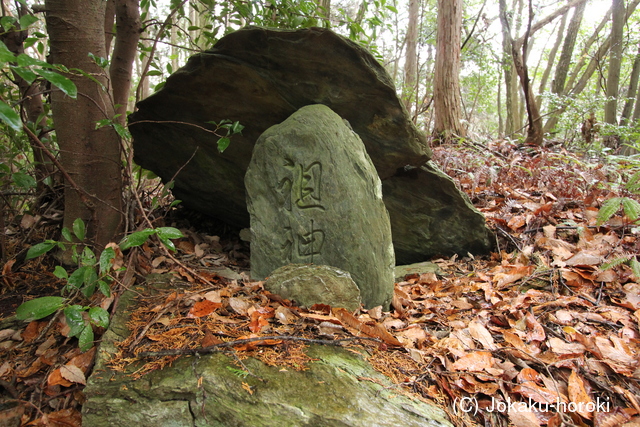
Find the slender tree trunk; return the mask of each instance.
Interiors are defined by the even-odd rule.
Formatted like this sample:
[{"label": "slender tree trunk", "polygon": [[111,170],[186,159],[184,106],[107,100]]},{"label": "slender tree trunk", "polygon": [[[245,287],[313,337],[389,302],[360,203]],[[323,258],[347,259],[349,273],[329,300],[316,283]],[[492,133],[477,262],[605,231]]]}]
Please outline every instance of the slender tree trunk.
[{"label": "slender tree trunk", "polygon": [[620,124],[621,126],[628,125],[630,120],[633,107],[634,99],[636,96],[640,74],[640,46],[636,55],[632,66],[632,70],[629,82],[628,91],[627,89],[626,99],[621,116]]},{"label": "slender tree trunk", "polygon": [[115,0],[116,4],[116,34],[114,50],[110,68],[110,75],[113,93],[113,101],[115,105],[115,112],[118,116],[116,120],[123,125],[126,123],[126,115],[131,86],[131,81],[133,65],[137,52],[137,47],[141,32],[141,27],[139,11],[139,0]]},{"label": "slender tree trunk", "polygon": [[581,3],[576,7],[568,27],[567,34],[564,41],[562,50],[559,61],[557,65],[552,85],[552,93],[560,95],[564,93],[564,88],[577,38],[586,5],[586,3]]},{"label": "slender tree trunk", "polygon": [[409,0],[409,20],[407,30],[404,72],[403,99],[405,107],[410,114],[416,93],[417,79],[417,48],[418,30],[419,6],[419,0]]},{"label": "slender tree trunk", "polygon": [[96,121],[114,117],[112,102],[102,88],[109,86],[104,72],[88,57],[89,53],[106,58],[104,25],[106,1],[64,0],[46,0],[46,22],[50,40],[51,60],[72,69],[79,69],[92,76],[95,81],[75,73],[67,75],[77,85],[78,97],[74,100],[58,90],[54,90],[51,95],[53,117],[59,146],[61,164],[73,181],[65,184],[65,199],[64,226],[71,228],[74,220],[81,217],[87,225],[87,243],[92,243],[99,248],[103,247],[119,233],[122,218],[121,199],[122,188],[120,143],[117,133],[110,127],[96,128]]},{"label": "slender tree trunk", "polygon": [[436,62],[434,74],[434,105],[435,115],[434,136],[441,142],[447,142],[456,137],[465,137],[465,130],[461,123],[462,116],[459,80],[460,64],[460,56],[462,21],[462,0],[438,0],[437,33],[437,39]]},{"label": "slender tree trunk", "polygon": [[[617,100],[619,89],[620,76],[623,47],[623,35],[625,19],[625,9],[624,0],[613,0],[612,7],[613,8],[611,38],[611,49],[607,79],[606,95],[608,99],[604,111],[604,122],[611,124],[617,124]],[[617,147],[619,142],[617,137],[613,136],[605,139],[605,144],[610,147]]]},{"label": "slender tree trunk", "polygon": [[[546,85],[555,61],[555,58],[564,37],[564,31],[566,23],[566,19],[567,15],[565,14],[562,19],[555,43],[550,52],[547,62],[547,66],[543,74],[538,90],[538,94],[543,94],[546,88]],[[538,96],[537,100],[538,108],[540,108],[542,100],[542,96]]]}]

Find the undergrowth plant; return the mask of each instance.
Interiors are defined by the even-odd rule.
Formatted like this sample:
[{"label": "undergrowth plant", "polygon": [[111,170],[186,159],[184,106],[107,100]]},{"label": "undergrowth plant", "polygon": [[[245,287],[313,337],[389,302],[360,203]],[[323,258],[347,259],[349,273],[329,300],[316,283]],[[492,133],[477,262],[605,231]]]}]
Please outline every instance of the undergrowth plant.
[{"label": "undergrowth plant", "polygon": [[[90,349],[94,340],[93,325],[105,328],[109,326],[109,313],[104,309],[95,305],[72,304],[80,293],[88,302],[97,290],[107,297],[111,296],[111,285],[115,279],[112,274],[122,269],[115,266],[116,250],[113,246],[106,247],[99,256],[88,246],[81,243],[85,240],[86,228],[84,222],[79,218],[74,221],[72,231],[65,227],[62,231],[63,241],[47,240],[28,249],[26,259],[36,258],[55,248],[65,251],[70,244],[73,262],[78,265],[71,274],[63,266],[56,266],[53,273],[58,278],[67,281],[61,292],[62,296],[49,296],[36,298],[20,305],[16,310],[16,317],[20,320],[38,320],[62,310],[70,330],[69,336],[79,338],[79,348],[83,351]],[[154,234],[170,251],[176,251],[175,246],[171,240],[183,237],[180,231],[172,227],[159,227],[135,232],[125,237],[118,246],[121,251],[144,244]]]},{"label": "undergrowth plant", "polygon": [[[623,189],[628,195],[610,198],[603,204],[598,213],[596,226],[599,226],[610,220],[616,213],[622,211],[627,219],[632,233],[636,234],[640,233],[640,203],[632,197],[635,196],[640,196],[640,159],[633,161],[633,157],[629,167],[630,176],[623,185]],[[603,265],[602,269],[611,268],[618,265],[627,264],[631,267],[634,274],[637,278],[640,278],[640,264],[635,253],[627,256],[617,258]]]}]

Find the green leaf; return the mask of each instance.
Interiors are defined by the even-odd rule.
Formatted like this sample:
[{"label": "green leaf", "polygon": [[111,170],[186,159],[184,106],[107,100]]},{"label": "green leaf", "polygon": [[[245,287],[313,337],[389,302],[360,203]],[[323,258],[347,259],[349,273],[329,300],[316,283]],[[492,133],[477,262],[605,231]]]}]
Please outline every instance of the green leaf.
[{"label": "green leaf", "polygon": [[69,336],[78,336],[82,331],[85,327],[86,323],[84,319],[82,314],[85,308],[77,304],[72,306],[69,306],[64,309],[64,313],[67,324],[70,329]]},{"label": "green leaf", "polygon": [[15,56],[13,52],[10,51],[2,41],[0,41],[0,63],[12,62],[15,60]]},{"label": "green leaf", "polygon": [[89,53],[88,56],[101,68],[106,69],[109,65],[109,61],[107,58],[99,57],[93,54],[94,53]]},{"label": "green leaf", "polygon": [[36,72],[52,84],[61,90],[68,96],[72,98],[77,98],[77,89],[74,83],[69,79],[56,72],[48,70],[42,69],[37,69]]},{"label": "green leaf", "polygon": [[80,264],[84,266],[91,266],[95,265],[96,261],[96,256],[93,251],[89,246],[85,246],[83,249],[80,259]]},{"label": "green leaf", "polygon": [[68,284],[72,286],[77,289],[81,289],[83,285],[87,283],[86,281],[93,271],[93,268],[90,266],[82,266],[74,271],[68,278]]},{"label": "green leaf", "polygon": [[56,242],[50,241],[46,241],[35,245],[31,247],[28,251],[25,259],[28,260],[42,255],[46,253],[52,249],[56,246]]},{"label": "green leaf", "polygon": [[147,229],[135,232],[127,236],[121,241],[119,245],[122,250],[125,250],[129,248],[139,246],[143,244],[147,241],[148,237],[157,232],[153,229]]},{"label": "green leaf", "polygon": [[20,320],[35,320],[43,318],[55,312],[61,308],[65,300],[63,297],[50,296],[33,299],[22,304],[16,309],[16,318]]},{"label": "green leaf", "polygon": [[23,67],[39,66],[46,68],[51,68],[51,65],[47,63],[36,58],[30,56],[26,54],[19,54],[17,57],[17,62],[18,66]]},{"label": "green leaf", "polygon": [[3,30],[8,31],[12,29],[16,20],[16,18],[12,16],[2,16],[0,19],[0,24],[5,29]]},{"label": "green leaf", "polygon": [[73,236],[72,238],[71,232],[67,227],[63,227],[61,233],[64,239],[68,241],[68,242],[72,242],[73,240]]},{"label": "green leaf", "polygon": [[100,256],[99,261],[99,268],[100,274],[104,274],[108,272],[112,265],[116,255],[114,248],[109,247],[104,249]]},{"label": "green leaf", "polygon": [[80,333],[79,338],[79,349],[84,352],[90,349],[93,345],[94,338],[94,334],[91,325],[87,324]]},{"label": "green leaf", "polygon": [[98,287],[101,293],[107,297],[110,297],[111,293],[109,284],[103,280],[99,280],[97,284],[98,284]]},{"label": "green leaf", "polygon": [[8,105],[2,101],[0,101],[0,120],[4,121],[7,124],[16,131],[18,132],[22,130],[22,122],[17,112],[12,108]]},{"label": "green leaf", "polygon": [[229,147],[231,140],[227,137],[222,137],[218,140],[217,145],[217,147],[219,152],[222,153]]},{"label": "green leaf", "polygon": [[89,316],[92,322],[100,327],[107,328],[109,324],[109,316],[108,312],[100,307],[91,307],[89,310]]},{"label": "green leaf", "polygon": [[158,70],[151,70],[147,72],[148,77],[149,76],[161,76],[162,74],[162,72]]},{"label": "green leaf", "polygon": [[176,251],[176,247],[175,246],[171,240],[167,238],[162,236],[158,236],[161,242],[170,250],[174,252]]},{"label": "green leaf", "polygon": [[22,78],[28,83],[30,84],[34,82],[37,77],[37,75],[30,70],[30,69],[22,67],[18,67],[12,66],[11,68],[13,72],[14,72]]},{"label": "green leaf", "polygon": [[20,18],[20,27],[22,30],[26,29],[33,24],[39,20],[38,18],[32,15],[25,15],[21,17]]},{"label": "green leaf", "polygon": [[68,279],[68,272],[61,266],[56,266],[53,273],[55,277],[59,278],[60,279],[64,279],[64,280]]},{"label": "green leaf", "polygon": [[596,225],[599,226],[610,219],[619,209],[621,204],[622,199],[618,197],[614,197],[606,201],[600,209],[597,216],[597,220]]},{"label": "green leaf", "polygon": [[73,231],[76,237],[82,242],[85,238],[85,232],[86,228],[84,223],[82,219],[80,218],[76,218],[73,223]]},{"label": "green leaf", "polygon": [[16,186],[26,189],[35,188],[37,184],[36,180],[30,175],[21,172],[17,172],[12,175],[13,182],[14,182]]},{"label": "green leaf", "polygon": [[630,265],[633,273],[636,278],[636,280],[640,279],[640,261],[639,263],[636,257],[632,257],[631,260]]},{"label": "green leaf", "polygon": [[231,131],[235,134],[241,133],[244,128],[243,124],[242,126],[237,120],[236,122],[234,122],[231,128]]},{"label": "green leaf", "polygon": [[624,197],[622,200],[622,204],[623,210],[626,216],[633,222],[637,221],[640,217],[640,203],[628,197]]},{"label": "green leaf", "polygon": [[183,233],[179,230],[173,227],[160,227],[156,229],[156,231],[159,237],[163,238],[172,239],[178,239],[184,237]]}]

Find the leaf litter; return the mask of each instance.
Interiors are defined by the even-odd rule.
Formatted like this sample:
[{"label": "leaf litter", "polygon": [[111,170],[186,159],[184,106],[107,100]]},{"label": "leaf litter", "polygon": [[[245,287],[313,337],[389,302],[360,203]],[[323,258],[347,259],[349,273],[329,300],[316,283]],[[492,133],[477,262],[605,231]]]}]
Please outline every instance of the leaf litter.
[{"label": "leaf litter", "polygon": [[[123,370],[135,363],[134,378],[165,367],[184,354],[226,351],[234,357],[240,373],[246,371],[242,361],[250,356],[282,369],[305,370],[312,361],[304,351],[310,343],[340,345],[367,357],[372,366],[390,378],[398,392],[412,394],[442,407],[456,426],[501,424],[517,426],[590,426],[637,425],[640,421],[640,281],[627,261],[640,252],[637,227],[621,211],[604,224],[597,224],[599,208],[622,191],[607,184],[615,168],[584,161],[562,149],[520,148],[506,142],[495,142],[490,147],[499,157],[478,156],[473,147],[435,148],[435,158],[485,215],[496,236],[497,248],[490,256],[456,256],[433,260],[439,267],[438,273],[413,274],[396,283],[390,312],[378,307],[353,313],[323,304],[304,309],[263,289],[262,282],[249,280],[247,245],[183,227],[186,238],[174,242],[178,250],[173,261],[151,243],[126,255],[139,278],[151,273],[172,275],[171,287],[152,295],[139,295],[129,323],[130,336],[120,344],[110,363],[113,369]],[[19,324],[0,330],[0,384],[16,401],[29,402],[21,419],[22,425],[81,425],[82,389],[91,371],[96,347],[82,354],[73,339],[65,338],[64,316],[54,315],[48,320]],[[22,279],[9,268],[3,278],[13,282]]]}]

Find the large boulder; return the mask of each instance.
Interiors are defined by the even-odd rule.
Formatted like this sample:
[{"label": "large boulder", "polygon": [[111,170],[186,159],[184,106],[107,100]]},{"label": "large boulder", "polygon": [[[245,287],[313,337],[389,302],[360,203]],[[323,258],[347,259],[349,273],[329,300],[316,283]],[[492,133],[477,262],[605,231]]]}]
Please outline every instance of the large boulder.
[{"label": "large boulder", "polygon": [[[408,164],[418,166],[427,161],[431,154],[424,137],[414,126],[396,95],[392,80],[371,54],[355,43],[326,29],[278,30],[250,27],[226,35],[211,49],[191,57],[186,65],[168,78],[162,90],[137,104],[138,111],[129,116],[130,130],[133,136],[136,163],[155,172],[167,182],[175,177],[174,194],[187,206],[241,227],[248,227],[249,217],[246,209],[243,179],[255,142],[266,129],[283,121],[301,107],[312,104],[324,104],[348,121],[364,143],[381,179],[394,175],[397,169]],[[240,122],[245,127],[241,135],[234,136],[230,146],[221,154],[217,152],[217,136],[190,124],[213,130],[210,121],[218,122],[225,119]]]},{"label": "large boulder", "polygon": [[[243,179],[256,141],[266,129],[283,121],[300,108],[312,104],[324,104],[346,120],[360,137],[383,183],[383,199],[389,210],[394,231],[394,245],[399,248],[398,262],[412,262],[440,254],[488,252],[492,239],[477,237],[491,234],[477,212],[472,210],[461,193],[433,173],[421,174],[420,185],[405,179],[404,170],[425,165],[431,155],[424,136],[417,130],[397,96],[391,78],[373,56],[360,46],[326,29],[278,30],[249,27],[224,36],[212,49],[193,56],[185,66],[170,76],[161,91],[138,103],[138,111],[129,116],[130,130],[134,138],[135,162],[156,173],[166,182],[174,180],[173,194],[186,206],[241,228],[250,226]],[[235,135],[225,153],[219,153],[213,123],[225,119],[240,122],[245,127],[241,135]],[[450,203],[446,226],[436,226],[445,210],[424,205],[422,211],[405,211],[401,207],[413,197],[423,200],[428,199],[438,207]],[[443,192],[432,191],[441,182],[449,186]],[[455,224],[456,233],[450,233],[452,219],[463,220]],[[432,211],[439,216],[429,216]]]},{"label": "large boulder", "polygon": [[407,167],[395,176],[382,182],[383,198],[391,219],[391,225],[397,265],[417,263],[435,255],[448,256],[456,253],[461,255],[484,253],[493,245],[494,237],[486,225],[484,216],[474,207],[466,195],[460,192],[451,178],[437,168],[432,161],[419,168]]},{"label": "large boulder", "polygon": [[381,305],[387,308],[393,295],[395,261],[388,213],[382,200],[381,183],[361,140],[337,114],[325,105],[310,105],[302,108],[282,123],[269,128],[258,139],[245,178],[248,210],[251,216],[251,274],[253,278],[261,280],[280,267],[292,263],[309,263],[330,265],[349,272],[360,290],[362,301],[367,308]]}]

